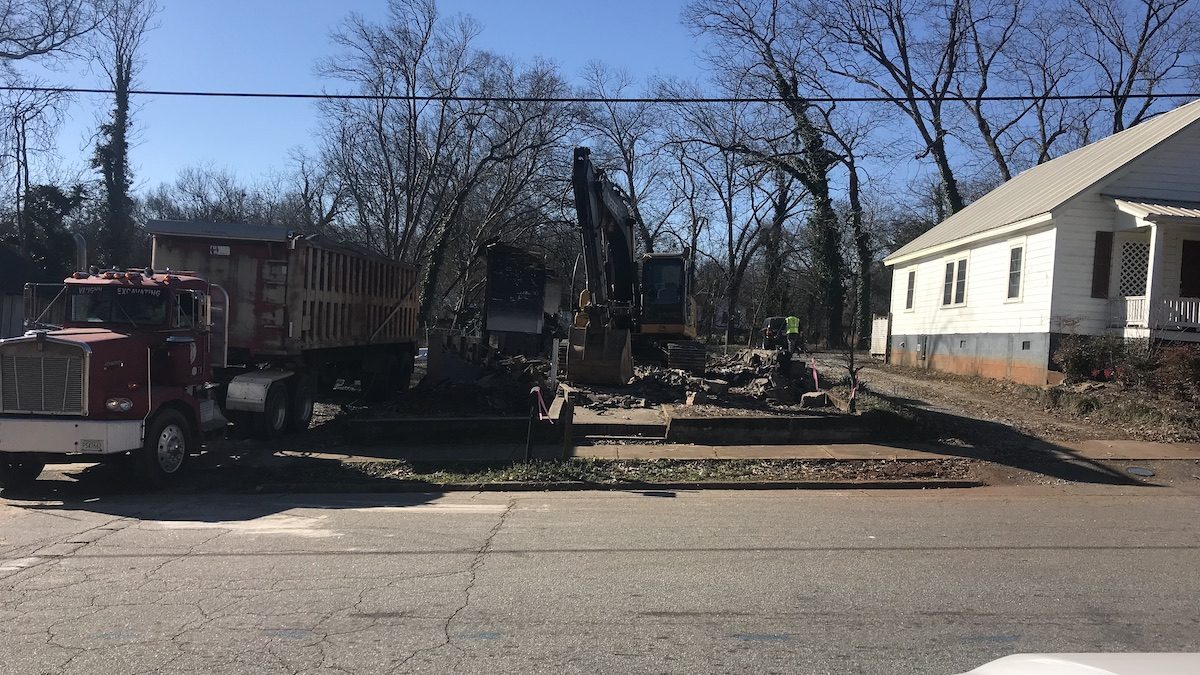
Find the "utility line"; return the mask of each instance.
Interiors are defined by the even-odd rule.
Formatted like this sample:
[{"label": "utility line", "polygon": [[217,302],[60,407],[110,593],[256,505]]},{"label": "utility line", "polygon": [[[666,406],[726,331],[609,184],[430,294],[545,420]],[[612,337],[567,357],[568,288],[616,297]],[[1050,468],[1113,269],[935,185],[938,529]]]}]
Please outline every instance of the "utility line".
[{"label": "utility line", "polygon": [[[200,91],[174,90],[139,90],[128,90],[129,95],[140,96],[330,100],[358,100],[436,102],[558,103],[669,104],[748,104],[785,103],[784,99],[777,97],[595,97],[591,96],[533,97],[446,95],[387,95],[332,93]],[[940,97],[919,96],[913,97],[867,96],[816,96],[803,99],[811,103],[883,103],[944,101],[949,102],[1016,102],[1110,100],[1112,96],[1101,94],[1039,95],[944,96]],[[46,86],[0,86],[0,91],[21,92],[113,95],[114,89]],[[1135,99],[1158,98],[1165,99],[1200,98],[1200,93],[1169,92],[1150,94],[1131,94],[1125,97]]]}]

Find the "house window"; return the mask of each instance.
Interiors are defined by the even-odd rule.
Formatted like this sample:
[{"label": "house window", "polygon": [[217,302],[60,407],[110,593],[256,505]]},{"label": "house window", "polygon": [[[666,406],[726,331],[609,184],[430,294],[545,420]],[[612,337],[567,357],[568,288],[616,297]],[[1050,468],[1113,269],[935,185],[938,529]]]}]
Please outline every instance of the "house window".
[{"label": "house window", "polygon": [[967,259],[963,259],[947,262],[946,266],[942,306],[960,305],[964,304],[967,268]]},{"label": "house window", "polygon": [[1016,299],[1021,297],[1021,290],[1023,259],[1023,247],[1017,246],[1010,249],[1010,255],[1007,296],[1008,299]]},{"label": "house window", "polygon": [[909,310],[913,309],[914,305],[915,279],[915,270],[909,270],[907,277],[907,285],[905,309]]}]

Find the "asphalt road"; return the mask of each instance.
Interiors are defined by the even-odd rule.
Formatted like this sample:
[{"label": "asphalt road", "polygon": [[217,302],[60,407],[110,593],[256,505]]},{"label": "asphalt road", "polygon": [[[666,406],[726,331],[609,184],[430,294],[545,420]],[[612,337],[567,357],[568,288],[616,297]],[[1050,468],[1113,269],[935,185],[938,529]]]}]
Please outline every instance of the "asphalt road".
[{"label": "asphalt road", "polygon": [[1037,651],[1200,651],[1200,496],[1165,488],[1009,488],[924,492],[464,493],[445,495],[104,496],[71,503],[0,499],[0,669],[5,673],[265,672],[458,672],[587,673],[604,672],[957,673],[1007,653]]}]

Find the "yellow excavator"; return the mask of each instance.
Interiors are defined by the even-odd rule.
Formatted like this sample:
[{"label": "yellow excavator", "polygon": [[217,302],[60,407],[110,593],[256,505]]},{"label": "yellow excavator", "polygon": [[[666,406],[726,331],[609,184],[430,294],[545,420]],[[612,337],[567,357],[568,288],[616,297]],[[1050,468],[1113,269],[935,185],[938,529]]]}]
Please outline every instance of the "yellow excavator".
[{"label": "yellow excavator", "polygon": [[636,223],[626,197],[590,159],[590,149],[581,147],[574,150],[572,184],[582,243],[585,283],[569,334],[566,373],[569,382],[624,386],[633,376],[633,351],[653,357],[671,367],[702,373],[705,365],[705,349],[696,339],[696,305],[689,286],[688,260],[683,253],[649,253],[638,259],[635,250]]}]

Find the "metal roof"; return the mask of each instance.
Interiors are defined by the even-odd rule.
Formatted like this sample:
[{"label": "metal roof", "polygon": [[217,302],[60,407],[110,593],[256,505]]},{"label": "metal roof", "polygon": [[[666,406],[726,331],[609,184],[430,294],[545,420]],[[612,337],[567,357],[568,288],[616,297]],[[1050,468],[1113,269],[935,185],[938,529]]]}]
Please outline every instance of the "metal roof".
[{"label": "metal roof", "polygon": [[151,220],[146,225],[146,230],[153,234],[161,234],[219,239],[231,239],[261,241],[287,242],[292,231],[287,228],[278,226],[258,225],[239,223],[218,223],[165,220]]},{"label": "metal roof", "polygon": [[1136,198],[1114,197],[1116,204],[1120,210],[1140,218],[1153,222],[1164,220],[1200,220],[1200,203],[1156,200],[1148,201]]},{"label": "metal roof", "polygon": [[1200,101],[1193,101],[1135,126],[1022,172],[891,254],[884,261],[889,264],[895,259],[929,248],[981,233],[1049,212],[1166,140],[1200,120]]}]

